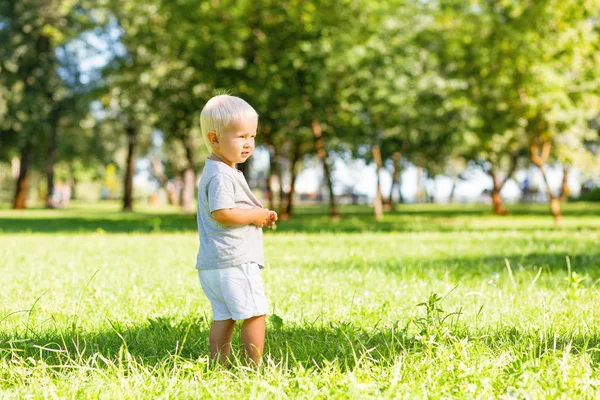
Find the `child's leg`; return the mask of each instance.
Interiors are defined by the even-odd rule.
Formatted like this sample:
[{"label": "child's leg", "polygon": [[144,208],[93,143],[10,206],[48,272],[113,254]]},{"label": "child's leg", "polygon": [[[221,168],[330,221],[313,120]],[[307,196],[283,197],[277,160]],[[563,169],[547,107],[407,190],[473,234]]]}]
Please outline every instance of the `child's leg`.
[{"label": "child's leg", "polygon": [[254,317],[244,320],[241,329],[241,341],[244,347],[244,349],[247,355],[257,367],[261,365],[261,360],[264,348],[265,330],[265,322],[266,318],[265,314],[260,316]]},{"label": "child's leg", "polygon": [[230,319],[231,320],[213,321],[211,326],[209,336],[211,359],[216,360],[218,356],[220,363],[227,364],[227,359],[230,353],[232,338],[235,325],[235,321]]}]

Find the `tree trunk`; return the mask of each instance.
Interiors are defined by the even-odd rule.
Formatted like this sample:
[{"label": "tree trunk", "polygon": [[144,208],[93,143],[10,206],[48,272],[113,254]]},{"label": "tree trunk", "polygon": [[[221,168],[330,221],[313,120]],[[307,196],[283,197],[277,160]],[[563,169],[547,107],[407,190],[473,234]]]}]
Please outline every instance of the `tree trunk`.
[{"label": "tree trunk", "polygon": [[166,175],[164,171],[164,167],[162,161],[157,157],[153,157],[151,161],[151,169],[152,173],[157,180],[158,178],[159,184],[160,182],[160,187],[166,187],[168,181],[168,177]]},{"label": "tree trunk", "polygon": [[297,161],[294,163],[292,165],[291,177],[290,190],[286,207],[284,214],[284,220],[288,219],[292,216],[293,212],[294,201],[295,191],[295,187],[297,175],[295,168]]},{"label": "tree trunk", "polygon": [[124,182],[123,209],[123,211],[133,211],[133,198],[132,194],[133,188],[133,176],[135,172],[135,155],[134,155],[136,144],[136,134],[134,126],[128,126],[126,130],[128,141],[128,149]]},{"label": "tree trunk", "polygon": [[499,182],[497,175],[492,166],[489,172],[491,179],[492,177],[493,185],[491,194],[492,204],[493,210],[495,215],[507,215],[508,211],[504,207],[502,203],[502,199],[500,193],[504,183]]},{"label": "tree trunk", "polygon": [[182,198],[181,205],[184,212],[191,212],[195,211],[195,204],[194,200],[195,196],[195,172],[192,167],[188,166],[184,172],[183,179],[183,183]]},{"label": "tree trunk", "polygon": [[265,130],[265,140],[267,147],[269,151],[269,169],[266,188],[267,190],[268,207],[271,211],[275,209],[274,190],[274,179],[277,173],[278,168],[277,163],[278,154],[270,134],[270,130]]},{"label": "tree trunk", "polygon": [[280,163],[276,174],[279,184],[279,213],[282,213],[284,209],[285,204],[285,200],[286,194],[284,190],[283,179],[283,173],[284,175],[283,169],[281,164]]},{"label": "tree trunk", "polygon": [[325,176],[330,198],[330,216],[335,217],[339,215],[337,209],[333,190],[333,186],[330,167],[327,158],[327,153],[325,149],[323,136],[321,127],[318,121],[314,120],[312,126],[314,137],[314,144],[317,154],[321,160],[323,165],[324,175]]},{"label": "tree trunk", "polygon": [[459,178],[460,177],[456,176],[453,178],[453,182],[451,190],[449,197],[449,202],[450,204],[454,204],[455,200],[455,192]]},{"label": "tree trunk", "polygon": [[571,191],[569,186],[568,183],[568,176],[570,171],[567,166],[563,166],[563,175],[561,187],[561,191],[559,197],[561,202],[567,202],[571,195]]},{"label": "tree trunk", "polygon": [[530,148],[530,154],[532,162],[537,166],[541,173],[545,184],[547,193],[550,201],[550,210],[556,225],[562,224],[563,218],[560,208],[560,199],[555,196],[554,195],[550,187],[543,167],[549,157],[551,148],[551,142],[549,141],[543,142],[541,154],[537,143],[533,143]]},{"label": "tree trunk", "polygon": [[[169,205],[178,206],[180,205],[180,195],[179,190],[182,185],[182,172],[173,170],[173,179],[169,180],[168,176],[164,173],[164,166],[161,160],[155,157],[152,161],[152,172],[156,178],[160,181],[162,187],[164,187],[167,193],[167,200]],[[178,165],[172,154],[170,156],[170,161],[172,166]]]},{"label": "tree trunk", "polygon": [[[268,209],[272,210],[276,209],[275,196],[275,192],[274,187],[276,178],[279,177],[277,164],[273,157],[271,157],[269,165],[270,165],[269,175],[267,185]],[[280,184],[279,180],[277,179],[279,183]]]},{"label": "tree trunk", "polygon": [[13,209],[26,209],[26,200],[28,195],[29,183],[29,177],[28,172],[32,149],[32,146],[30,142],[27,142],[21,150],[20,164],[19,169],[19,174],[16,183],[16,188],[15,195],[13,203]]},{"label": "tree trunk", "polygon": [[496,185],[495,184],[492,190],[492,203],[495,216],[496,215],[507,215],[508,211],[503,207],[502,200],[500,193],[500,188]]},{"label": "tree trunk", "polygon": [[182,175],[180,172],[176,173],[172,182],[168,182],[166,186],[168,197],[169,204],[175,206],[179,206],[181,203],[180,188],[184,185],[182,184],[183,180]]},{"label": "tree trunk", "polygon": [[302,154],[301,150],[302,142],[298,140],[294,144],[294,150],[292,154],[291,165],[290,164],[291,172],[291,177],[290,190],[288,200],[284,212],[281,216],[283,220],[287,220],[292,216],[293,210],[295,191],[295,186],[297,175],[297,165],[301,158]]},{"label": "tree trunk", "polygon": [[195,185],[196,187],[195,177],[193,153],[192,145],[189,140],[183,142],[185,148],[186,156],[188,164],[185,170],[184,169],[182,197],[181,201],[183,212],[191,212],[195,211]]},{"label": "tree trunk", "polygon": [[53,117],[50,123],[52,124],[50,134],[50,140],[47,155],[46,173],[47,183],[47,192],[46,196],[45,203],[46,208],[54,208],[59,205],[54,204],[53,198],[54,186],[54,168],[56,160],[57,148],[57,136],[58,134],[57,123]]},{"label": "tree trunk", "polygon": [[551,213],[554,219],[556,224],[559,225],[563,223],[563,218],[560,207],[560,199],[555,196],[554,195],[550,187],[545,173],[542,165],[538,167],[542,175],[547,191],[550,201],[550,207]]},{"label": "tree trunk", "polygon": [[421,182],[423,173],[423,169],[421,166],[417,165],[416,170],[416,203],[420,203],[423,197],[422,192]]},{"label": "tree trunk", "polygon": [[[425,187],[426,203],[431,204],[435,203],[436,189],[437,189],[436,184],[435,176],[433,176],[433,180],[430,176],[430,172],[429,169],[425,169],[427,179],[425,179]],[[432,190],[430,190],[429,185],[428,186],[429,181],[433,181]]]},{"label": "tree trunk", "polygon": [[502,189],[506,183],[512,176],[516,170],[518,158],[516,154],[512,154],[510,157],[510,165],[507,173],[505,178],[501,181],[499,180],[496,172],[494,169],[494,164],[490,161],[492,165],[489,172],[493,182],[493,186],[491,195],[494,214],[499,215],[507,215],[510,213],[502,206],[502,200],[500,194]]},{"label": "tree trunk", "polygon": [[[399,193],[401,192],[400,184],[401,172],[402,172],[400,164],[401,154],[400,152],[395,152],[393,155],[393,169],[394,167],[392,178],[392,183],[389,194],[387,202],[391,210],[394,206],[393,196],[394,188],[398,187]],[[400,203],[402,200],[402,195],[400,194]]]},{"label": "tree trunk", "polygon": [[164,167],[162,161],[157,157],[153,157],[151,161],[151,167],[152,173],[156,179],[158,179],[160,186],[160,188],[164,188],[167,193],[167,200],[169,205],[178,205],[176,186],[173,182],[169,182],[169,178],[167,176],[164,171]]},{"label": "tree trunk", "polygon": [[71,199],[76,200],[77,198],[76,185],[77,187],[77,180],[74,168],[72,164],[70,166],[70,178],[68,183],[71,187]]},{"label": "tree trunk", "polygon": [[375,200],[374,205],[374,209],[375,217],[376,221],[381,221],[383,218],[383,206],[381,188],[381,183],[380,174],[382,166],[382,163],[380,147],[378,145],[374,145],[372,150],[373,156],[376,166],[376,177],[377,183]]}]

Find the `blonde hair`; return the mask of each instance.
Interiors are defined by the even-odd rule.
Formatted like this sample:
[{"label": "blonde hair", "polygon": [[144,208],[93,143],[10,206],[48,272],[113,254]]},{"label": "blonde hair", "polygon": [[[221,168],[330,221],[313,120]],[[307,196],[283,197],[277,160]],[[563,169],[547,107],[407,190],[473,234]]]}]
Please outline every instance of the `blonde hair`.
[{"label": "blonde hair", "polygon": [[212,148],[208,138],[208,133],[215,131],[218,135],[232,123],[239,122],[248,119],[258,119],[258,113],[246,101],[238,97],[224,94],[212,97],[206,104],[202,110],[200,116],[201,133],[207,149],[211,152]]}]

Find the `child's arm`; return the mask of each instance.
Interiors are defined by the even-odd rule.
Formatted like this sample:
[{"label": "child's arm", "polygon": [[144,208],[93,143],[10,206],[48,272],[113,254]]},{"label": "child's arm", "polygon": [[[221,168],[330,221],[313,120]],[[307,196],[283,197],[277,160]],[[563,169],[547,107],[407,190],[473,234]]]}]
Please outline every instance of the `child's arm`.
[{"label": "child's arm", "polygon": [[253,224],[261,228],[270,221],[269,216],[270,210],[263,208],[244,209],[238,208],[230,208],[228,209],[221,209],[213,211],[211,215],[216,221],[224,225],[239,226]]}]

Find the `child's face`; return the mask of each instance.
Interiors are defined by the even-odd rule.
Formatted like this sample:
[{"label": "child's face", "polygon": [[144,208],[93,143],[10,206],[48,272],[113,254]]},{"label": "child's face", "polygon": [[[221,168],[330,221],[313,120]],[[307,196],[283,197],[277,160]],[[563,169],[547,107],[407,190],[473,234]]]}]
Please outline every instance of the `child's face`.
[{"label": "child's face", "polygon": [[257,120],[247,120],[231,124],[222,132],[211,137],[211,141],[214,153],[220,157],[226,163],[234,168],[236,164],[245,162],[253,153],[255,146],[255,139],[257,128]]}]

